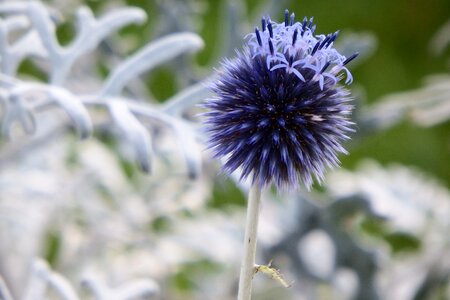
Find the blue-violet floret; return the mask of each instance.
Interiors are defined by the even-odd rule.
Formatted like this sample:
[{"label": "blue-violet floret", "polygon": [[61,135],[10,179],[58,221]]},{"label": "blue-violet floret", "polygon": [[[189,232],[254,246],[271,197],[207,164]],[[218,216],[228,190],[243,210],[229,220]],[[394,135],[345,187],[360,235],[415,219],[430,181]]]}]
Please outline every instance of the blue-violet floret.
[{"label": "blue-violet floret", "polygon": [[247,46],[233,59],[224,59],[216,81],[212,83],[213,97],[207,100],[204,106],[207,110],[204,122],[209,135],[208,146],[216,157],[224,159],[224,170],[230,173],[240,169],[241,179],[249,178],[261,187],[274,183],[277,187],[294,186],[301,182],[309,189],[315,178],[321,182],[326,168],[338,165],[337,153],[346,153],[345,149],[341,146],[341,142],[349,138],[347,134],[352,131],[352,123],[349,119],[352,109],[348,90],[339,83],[345,78],[346,85],[352,82],[352,76],[345,66],[356,57],[357,53],[347,57],[339,53],[333,46],[339,32],[326,35],[316,35],[313,19],[304,18],[302,22],[295,22],[294,15],[285,10],[284,22],[277,23],[268,18],[262,18],[261,29],[257,28],[246,36]]}]

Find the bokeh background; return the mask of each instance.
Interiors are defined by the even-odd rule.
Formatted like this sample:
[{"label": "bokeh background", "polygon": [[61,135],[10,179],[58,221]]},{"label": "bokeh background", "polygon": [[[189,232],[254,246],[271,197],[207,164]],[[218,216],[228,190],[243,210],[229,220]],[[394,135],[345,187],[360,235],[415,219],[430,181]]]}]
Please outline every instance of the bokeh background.
[{"label": "bokeh background", "polygon": [[[129,83],[121,95],[153,108],[163,107],[179,93],[210,78],[223,57],[230,57],[243,45],[243,37],[259,24],[261,15],[270,14],[273,20],[281,20],[285,8],[295,12],[297,19],[314,16],[318,33],[341,32],[336,46],[347,55],[359,50],[361,56],[349,66],[355,80],[350,87],[354,96],[357,131],[346,147],[350,154],[341,158],[343,168],[329,172],[323,186],[315,185],[312,191],[279,192],[270,189],[264,192],[258,261],[266,265],[271,259],[292,287],[286,288],[262,274],[255,276],[255,299],[450,299],[450,75],[450,4],[448,0],[406,1],[285,1],[165,0],[101,1],[43,1],[56,25],[56,37],[61,45],[68,45],[77,36],[75,10],[85,5],[97,16],[128,6],[141,8],[148,16],[144,22],[126,26],[106,38],[93,50],[79,58],[63,88],[80,97],[94,93],[116,65],[153,41],[183,30],[196,33],[205,41],[203,48],[158,65]],[[0,299],[8,300],[6,290],[15,299],[234,299],[236,291],[245,211],[247,185],[221,174],[219,165],[202,150],[204,137],[198,125],[198,106],[207,92],[196,93],[181,106],[179,118],[185,122],[187,132],[194,132],[198,155],[201,159],[201,172],[192,177],[175,135],[157,120],[141,120],[152,137],[154,171],[146,175],[133,160],[125,133],[114,130],[116,124],[101,107],[88,108],[94,126],[93,137],[79,142],[66,116],[51,109],[36,114],[37,131],[34,135],[14,134],[10,141],[3,135],[0,147],[0,280]],[[13,77],[23,81],[47,84],[50,72],[48,59],[30,57],[23,60]],[[6,103],[2,108],[2,129],[7,121],[8,111]],[[8,93],[7,80],[2,76],[2,93]],[[6,3],[32,3],[28,1],[1,1],[0,7]],[[3,20],[12,14],[0,9]]]},{"label": "bokeh background", "polygon": [[[270,14],[279,21],[285,8],[296,13],[298,19],[314,16],[319,32],[327,33],[341,30],[343,38],[353,33],[368,35],[363,37],[372,42],[365,59],[351,69],[356,79],[354,89],[358,89],[361,104],[373,104],[390,94],[413,90],[422,87],[427,77],[437,74],[448,73],[449,64],[448,59],[449,50],[434,40],[439,31],[447,24],[450,12],[450,3],[444,0],[416,1],[292,1],[184,1],[178,5],[169,1],[126,1],[126,4],[141,7],[149,14],[149,20],[145,27],[129,28],[129,33],[139,40],[138,44],[144,44],[152,38],[174,30],[192,30],[200,34],[205,41],[206,47],[194,57],[197,64],[206,69],[217,66],[223,55],[233,56],[234,49],[239,49],[241,45],[240,35],[231,40],[225,35],[227,29],[243,36],[259,24],[261,15]],[[423,170],[435,174],[448,185],[450,181],[450,168],[443,161],[449,161],[448,122],[429,129],[406,122],[401,122],[396,126],[385,131],[369,135],[361,134],[361,141],[352,145],[350,156],[342,158],[343,167],[354,167],[361,158],[372,157],[383,163],[396,162],[417,166]],[[163,66],[151,74],[147,83],[157,98],[162,99],[174,94],[178,87],[173,75],[174,70]],[[110,1],[86,1],[86,4],[96,10],[109,6]]]}]

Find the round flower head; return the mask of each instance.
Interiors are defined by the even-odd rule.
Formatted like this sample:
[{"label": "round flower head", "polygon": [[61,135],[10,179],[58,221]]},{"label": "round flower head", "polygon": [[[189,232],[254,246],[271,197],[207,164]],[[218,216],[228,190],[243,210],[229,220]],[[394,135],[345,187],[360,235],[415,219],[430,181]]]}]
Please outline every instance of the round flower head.
[{"label": "round flower head", "polygon": [[325,169],[339,164],[337,153],[345,151],[340,143],[345,140],[352,124],[348,119],[352,109],[348,92],[340,83],[345,77],[345,84],[351,83],[352,77],[345,65],[356,57],[356,53],[348,57],[342,55],[332,46],[339,32],[326,35],[314,35],[315,27],[312,19],[305,19],[301,22],[294,22],[294,14],[290,15],[286,9],[284,22],[279,24],[263,17],[261,30],[257,28],[247,36],[247,46],[232,60],[224,60],[218,78],[211,86],[215,96],[206,101],[205,125],[209,135],[208,145],[216,157],[225,159],[224,170],[231,173],[240,168],[242,179],[249,178],[261,187],[273,183],[278,187],[293,186],[301,182],[309,189],[314,179],[322,180]]}]

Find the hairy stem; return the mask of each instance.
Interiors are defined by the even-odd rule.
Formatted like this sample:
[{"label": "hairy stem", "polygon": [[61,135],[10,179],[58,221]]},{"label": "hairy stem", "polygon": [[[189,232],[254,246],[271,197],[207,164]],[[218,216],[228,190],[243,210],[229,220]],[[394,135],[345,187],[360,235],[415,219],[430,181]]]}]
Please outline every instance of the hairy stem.
[{"label": "hairy stem", "polygon": [[247,213],[244,244],[244,254],[242,260],[240,275],[238,296],[238,300],[247,300],[251,299],[252,283],[255,267],[255,259],[257,234],[261,194],[261,189],[257,184],[253,184],[249,192],[247,208]]}]

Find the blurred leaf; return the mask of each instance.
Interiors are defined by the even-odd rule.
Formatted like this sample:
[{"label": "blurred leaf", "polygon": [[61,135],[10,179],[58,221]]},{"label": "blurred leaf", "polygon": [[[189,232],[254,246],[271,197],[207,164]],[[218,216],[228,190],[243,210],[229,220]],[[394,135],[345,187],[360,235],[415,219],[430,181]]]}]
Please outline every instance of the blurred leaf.
[{"label": "blurred leaf", "polygon": [[374,219],[372,218],[366,218],[361,222],[360,227],[364,232],[372,236],[379,237],[383,237],[386,233],[386,229],[383,221]]},{"label": "blurred leaf", "polygon": [[151,141],[151,136],[143,124],[136,118],[134,114],[130,112],[124,102],[115,101],[111,101],[109,105],[109,110],[114,123],[120,131],[129,146],[132,147],[134,154],[134,159],[142,171],[146,173],[150,173],[152,164],[151,163],[153,152]]},{"label": "blurred leaf", "polygon": [[135,178],[137,171],[137,169],[134,163],[124,159],[120,159],[120,165],[123,172],[125,174],[128,179],[132,180]]},{"label": "blurred leaf", "polygon": [[93,125],[89,114],[86,108],[83,104],[79,99],[79,98],[67,90],[62,88],[54,87],[48,90],[48,94],[51,99],[55,101],[66,113],[70,119],[80,139],[84,139],[90,136],[93,130]]},{"label": "blurred leaf", "polygon": [[45,242],[44,257],[47,262],[52,266],[54,266],[58,258],[58,255],[60,251],[61,247],[61,238],[58,231],[50,231],[45,238]]},{"label": "blurred leaf", "polygon": [[396,232],[388,234],[383,238],[389,243],[389,244],[394,254],[402,253],[407,252],[414,252],[420,249],[421,245],[421,241],[417,238],[416,237],[404,232]]},{"label": "blurred leaf", "polygon": [[176,287],[183,291],[192,291],[198,289],[200,285],[195,282],[199,277],[203,277],[209,274],[217,274],[221,270],[221,266],[218,264],[206,259],[200,259],[200,260],[189,262],[182,265],[181,269],[178,273],[174,275],[173,280]]},{"label": "blurred leaf", "polygon": [[246,205],[246,199],[241,190],[236,187],[235,183],[231,180],[227,178],[226,180],[222,180],[218,183],[214,185],[212,196],[209,201],[208,204],[209,207],[219,209],[224,209],[230,206],[235,205],[245,207]]},{"label": "blurred leaf", "polygon": [[152,231],[159,233],[164,233],[170,230],[171,226],[171,223],[170,218],[169,218],[165,216],[160,216],[156,218],[151,222],[151,227]]},{"label": "blurred leaf", "polygon": [[129,81],[165,62],[169,61],[182,54],[187,53],[191,53],[200,50],[204,45],[202,38],[197,34],[186,32],[182,32],[169,35],[152,42],[143,47],[119,64],[109,75],[104,84],[101,95],[115,95],[119,94]]},{"label": "blurred leaf", "polygon": [[77,150],[76,143],[75,141],[71,140],[70,143],[70,147],[68,147],[67,153],[65,159],[66,164],[69,168],[77,165],[79,161],[79,154]]},{"label": "blurred leaf", "polygon": [[180,272],[176,274],[172,278],[174,286],[175,284],[176,289],[183,291],[190,291],[195,290],[196,287],[195,284],[189,276],[189,275],[183,272]]}]

